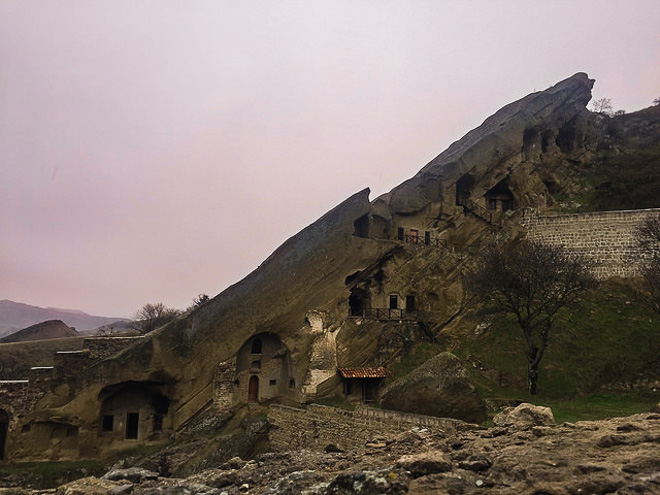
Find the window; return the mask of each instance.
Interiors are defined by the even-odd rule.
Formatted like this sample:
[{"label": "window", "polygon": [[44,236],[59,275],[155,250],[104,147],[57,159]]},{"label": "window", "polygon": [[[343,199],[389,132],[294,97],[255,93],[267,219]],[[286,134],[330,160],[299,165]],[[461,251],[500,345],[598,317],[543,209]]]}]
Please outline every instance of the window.
[{"label": "window", "polygon": [[257,360],[256,360],[251,363],[251,369],[254,370],[258,371],[261,370],[261,361]]},{"label": "window", "polygon": [[404,228],[402,227],[398,227],[397,232],[397,239],[401,241],[405,240],[404,239]]},{"label": "window", "polygon": [[262,352],[262,343],[261,339],[257,338],[252,342],[251,353],[254,354],[261,354]]},{"label": "window", "polygon": [[493,211],[495,211],[497,208],[497,201],[496,199],[488,198],[487,201],[487,209]]},{"label": "window", "polygon": [[430,245],[431,243],[431,232],[429,231],[425,231],[425,235],[424,239],[425,245]]},{"label": "window", "polygon": [[102,431],[105,432],[109,432],[113,431],[114,423],[114,416],[112,415],[103,415],[102,422]]},{"label": "window", "polygon": [[269,382],[269,386],[275,386],[277,382],[277,380],[275,379],[270,379]]},{"label": "window", "polygon": [[160,414],[154,414],[153,417],[153,430],[154,432],[163,430],[163,422],[164,416]]},{"label": "window", "polygon": [[289,382],[289,387],[290,389],[294,389],[295,387],[295,381],[294,379],[290,379]]},{"label": "window", "polygon": [[415,309],[415,296],[413,295],[409,295],[407,296],[406,297],[406,311],[414,311]]}]

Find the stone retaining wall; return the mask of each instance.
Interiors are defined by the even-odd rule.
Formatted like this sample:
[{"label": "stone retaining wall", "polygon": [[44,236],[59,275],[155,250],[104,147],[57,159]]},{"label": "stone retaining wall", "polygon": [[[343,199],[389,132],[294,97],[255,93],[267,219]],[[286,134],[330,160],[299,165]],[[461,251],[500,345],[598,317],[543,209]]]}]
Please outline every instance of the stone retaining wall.
[{"label": "stone retaining wall", "polygon": [[330,444],[344,450],[351,449],[364,452],[366,443],[385,436],[390,436],[394,433],[407,431],[415,427],[425,428],[436,433],[442,432],[450,434],[462,429],[468,429],[474,426],[455,419],[434,417],[363,407],[359,407],[352,411],[312,404],[305,409],[294,408],[280,405],[269,406],[268,421],[273,426],[269,436],[271,447],[277,451],[302,449],[323,450]]},{"label": "stone retaining wall", "polygon": [[552,245],[560,245],[580,253],[596,262],[595,274],[601,279],[615,276],[628,277],[636,274],[640,262],[648,258],[649,253],[638,249],[635,240],[635,232],[644,220],[652,216],[660,215],[660,209],[647,209],[645,210],[628,210],[570,214],[551,216],[540,216],[531,210],[524,210],[521,225],[527,230],[528,239]]}]

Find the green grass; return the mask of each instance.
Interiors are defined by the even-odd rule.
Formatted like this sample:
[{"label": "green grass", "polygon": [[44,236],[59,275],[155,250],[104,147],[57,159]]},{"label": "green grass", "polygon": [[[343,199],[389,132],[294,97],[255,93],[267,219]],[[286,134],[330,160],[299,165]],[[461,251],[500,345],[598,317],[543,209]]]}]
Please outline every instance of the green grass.
[{"label": "green grass", "polygon": [[587,420],[597,420],[606,418],[627,416],[639,413],[648,412],[651,407],[660,401],[660,393],[649,393],[645,394],[635,393],[597,393],[588,396],[567,400],[547,400],[542,399],[538,400],[532,399],[535,404],[550,407],[558,424],[565,422],[573,422]]},{"label": "green grass", "polygon": [[316,404],[347,410],[354,410],[355,406],[341,397],[325,397],[315,399],[314,402]]},{"label": "green grass", "polygon": [[540,366],[537,396],[529,396],[526,390],[526,346],[520,330],[512,318],[500,316],[493,318],[491,326],[480,335],[467,334],[452,351],[468,366],[473,382],[484,398],[511,399],[552,405],[562,421],[599,418],[647,411],[651,404],[660,402],[660,394],[627,393],[631,384],[638,384],[635,389],[644,390],[644,382],[650,383],[659,378],[660,372],[660,316],[651,312],[640,303],[633,289],[625,283],[609,281],[595,292],[579,307],[563,313],[552,330],[550,342]]},{"label": "green grass", "polygon": [[414,369],[439,353],[443,350],[438,344],[424,343],[417,344],[408,355],[402,357],[400,361],[390,366],[390,370],[393,374],[393,380],[406,375]]}]

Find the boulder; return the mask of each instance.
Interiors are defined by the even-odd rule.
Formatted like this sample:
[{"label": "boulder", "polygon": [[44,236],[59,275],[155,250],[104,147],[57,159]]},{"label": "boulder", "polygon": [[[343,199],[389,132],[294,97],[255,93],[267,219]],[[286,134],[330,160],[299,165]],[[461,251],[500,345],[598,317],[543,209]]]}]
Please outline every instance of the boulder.
[{"label": "boulder", "polygon": [[132,487],[132,484],[125,482],[117,482],[105,479],[100,479],[93,476],[76,480],[61,486],[56,489],[56,495],[111,495],[125,493]]},{"label": "boulder", "polygon": [[420,366],[385,389],[382,396],[381,406],[386,409],[443,417],[454,418],[469,422],[480,423],[486,419],[486,405],[469,381],[469,374],[458,358],[452,354],[444,352],[439,354]]},{"label": "boulder", "polygon": [[496,426],[522,428],[531,428],[537,426],[554,426],[556,423],[551,409],[547,407],[534,405],[527,403],[523,403],[515,407],[508,407],[502,410],[502,412],[494,416],[493,421]]},{"label": "boulder", "polygon": [[451,471],[452,467],[451,461],[442,451],[432,451],[406,455],[402,456],[396,463],[397,467],[400,467],[411,473],[413,477],[426,476],[426,475]]},{"label": "boulder", "polygon": [[159,474],[139,467],[130,467],[132,468],[120,469],[114,469],[101,476],[103,480],[119,481],[120,480],[127,480],[133,483],[139,484],[145,480],[157,479]]}]

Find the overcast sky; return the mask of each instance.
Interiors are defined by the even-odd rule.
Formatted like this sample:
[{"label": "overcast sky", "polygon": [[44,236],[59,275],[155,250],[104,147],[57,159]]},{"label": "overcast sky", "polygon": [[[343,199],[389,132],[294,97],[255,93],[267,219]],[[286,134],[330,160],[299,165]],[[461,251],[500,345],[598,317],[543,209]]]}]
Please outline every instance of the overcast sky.
[{"label": "overcast sky", "polygon": [[385,1],[278,1],[0,0],[0,298],[36,305],[73,308],[104,316],[130,316],[147,301],[184,309],[199,292],[214,296],[258,266],[277,246],[356,191],[370,186],[373,199],[410,177],[444,149],[504,105],[583,70],[596,80],[594,98],[611,97],[614,108],[631,111],[647,107],[660,93],[660,1],[644,1]]}]

